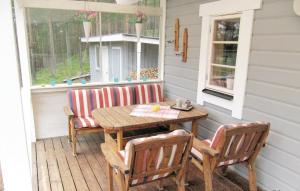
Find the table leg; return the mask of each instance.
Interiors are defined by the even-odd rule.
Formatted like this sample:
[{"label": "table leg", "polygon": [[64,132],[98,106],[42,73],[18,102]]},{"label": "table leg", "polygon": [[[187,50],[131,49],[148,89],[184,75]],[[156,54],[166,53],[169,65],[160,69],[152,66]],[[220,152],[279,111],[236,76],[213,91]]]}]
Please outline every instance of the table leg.
[{"label": "table leg", "polygon": [[117,132],[117,139],[118,151],[124,150],[123,149],[123,130],[121,130]]},{"label": "table leg", "polygon": [[192,123],[192,127],[191,131],[194,136],[197,137],[198,133],[198,127],[197,120],[193,120]]}]

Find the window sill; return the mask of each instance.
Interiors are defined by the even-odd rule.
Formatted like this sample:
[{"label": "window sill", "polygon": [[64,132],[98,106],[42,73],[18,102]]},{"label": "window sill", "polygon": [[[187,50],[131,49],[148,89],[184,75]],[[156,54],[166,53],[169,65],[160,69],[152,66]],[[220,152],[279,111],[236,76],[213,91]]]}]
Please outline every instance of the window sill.
[{"label": "window sill", "polygon": [[124,81],[116,83],[112,82],[100,83],[101,82],[89,83],[85,84],[77,83],[72,85],[62,84],[58,84],[55,86],[48,85],[44,86],[33,86],[31,87],[31,91],[33,94],[44,93],[61,92],[65,92],[70,89],[74,89],[87,88],[89,89],[94,88],[100,88],[106,86],[117,86],[122,85],[120,86],[129,85],[141,84],[154,83],[162,83],[163,81],[164,80],[156,79],[155,80],[139,81],[130,81],[132,82]]},{"label": "window sill", "polygon": [[207,94],[215,96],[226,100],[231,101],[233,100],[234,96],[223,93],[216,91],[208,89],[203,89],[202,92]]}]

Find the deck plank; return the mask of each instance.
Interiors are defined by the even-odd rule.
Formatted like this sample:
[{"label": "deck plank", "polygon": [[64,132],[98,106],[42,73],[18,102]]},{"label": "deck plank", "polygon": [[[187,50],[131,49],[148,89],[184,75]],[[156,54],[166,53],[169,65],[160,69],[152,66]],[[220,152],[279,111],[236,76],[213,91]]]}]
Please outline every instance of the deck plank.
[{"label": "deck plank", "polygon": [[[78,155],[76,158],[78,162],[79,166],[84,177],[88,187],[90,191],[97,191],[102,190],[87,160],[84,154],[80,154],[83,153],[83,152],[78,142],[77,143],[78,148],[77,149]],[[62,138],[63,146],[63,147],[69,151],[71,151],[71,146],[68,142],[67,138],[66,137]]]},{"label": "deck plank", "polygon": [[46,158],[48,165],[49,174],[51,187],[52,191],[62,191],[64,190],[63,187],[57,162],[53,144],[51,139],[44,140],[44,141],[46,152]]},{"label": "deck plank", "polygon": [[4,189],[3,181],[2,177],[1,164],[0,165],[0,191],[3,191]]},{"label": "deck plank", "polygon": [[62,148],[64,152],[70,169],[74,182],[76,189],[81,191],[89,191],[88,186],[85,180],[85,178],[80,168],[77,158],[72,155],[72,152],[67,139],[65,136],[64,138],[60,138],[54,139],[55,145],[57,145],[61,144]]},{"label": "deck plank", "polygon": [[46,153],[43,139],[36,142],[37,156],[37,162],[38,176],[38,180],[39,190],[42,191],[51,191],[51,188],[49,175],[48,166],[46,158]]},{"label": "deck plank", "polygon": [[[107,182],[108,182],[107,178],[105,174],[106,171],[105,164],[100,164],[96,157],[94,153],[88,145],[84,136],[80,136],[82,137],[78,138],[79,144],[78,148],[80,146],[83,152],[82,154],[84,154],[88,162],[91,167],[96,178],[102,190],[104,191],[108,190],[108,186]],[[102,160],[101,162],[103,163]]]},{"label": "deck plank", "polygon": [[[31,146],[32,154],[32,187],[33,191],[38,191],[38,176],[37,163],[37,159],[36,144],[34,143],[33,142]],[[1,188],[0,190],[1,191]]]},{"label": "deck plank", "polygon": [[[108,190],[107,188],[106,161],[99,145],[104,142],[102,134],[98,134],[82,135],[78,137],[78,146],[77,148],[78,154],[77,158],[73,156],[71,146],[66,137],[56,138],[38,141],[32,148],[33,152],[33,171],[36,171],[36,175],[33,174],[36,181],[36,189],[33,191],[56,190],[75,191],[87,191],[91,190],[104,191]],[[214,190],[231,191],[248,191],[247,181],[240,181],[241,178],[231,178],[226,176],[224,177],[217,173],[214,173],[213,184]],[[204,184],[203,177],[199,171],[192,165],[190,164],[188,181],[192,184],[185,190],[190,191],[204,190]],[[151,183],[130,189],[132,191],[156,191],[157,189],[155,183]],[[164,188],[169,191],[176,190],[176,184],[170,178],[163,181]],[[237,175],[230,173],[231,176],[238,177]],[[114,186],[115,190],[119,190],[115,184]],[[240,183],[232,181],[233,180],[239,180]]]},{"label": "deck plank", "polygon": [[76,189],[71,172],[63,149],[59,138],[56,138],[52,139],[55,152],[55,154],[57,161],[62,182],[64,189],[64,190],[71,191],[76,191]]}]

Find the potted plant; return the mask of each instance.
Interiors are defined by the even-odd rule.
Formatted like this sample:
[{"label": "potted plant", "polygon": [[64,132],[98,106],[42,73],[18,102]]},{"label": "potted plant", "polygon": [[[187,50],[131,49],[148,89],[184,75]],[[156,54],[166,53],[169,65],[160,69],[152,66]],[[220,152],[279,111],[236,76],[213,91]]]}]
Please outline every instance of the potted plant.
[{"label": "potted plant", "polygon": [[83,22],[84,32],[85,36],[87,39],[88,40],[90,36],[92,26],[92,22],[96,19],[97,13],[97,12],[85,10],[81,10],[77,12],[75,16],[75,19],[80,21]]},{"label": "potted plant", "polygon": [[136,14],[136,18],[135,23],[137,38],[138,42],[140,39],[141,34],[143,23],[144,22],[146,22],[147,18],[145,14],[143,12],[139,11]]}]

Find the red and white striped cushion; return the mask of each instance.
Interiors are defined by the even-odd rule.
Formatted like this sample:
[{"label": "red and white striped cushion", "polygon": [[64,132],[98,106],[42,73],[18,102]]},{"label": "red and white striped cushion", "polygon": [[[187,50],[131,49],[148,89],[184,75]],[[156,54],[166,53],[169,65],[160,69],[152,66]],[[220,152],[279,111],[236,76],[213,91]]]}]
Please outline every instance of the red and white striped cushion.
[{"label": "red and white striped cushion", "polygon": [[90,90],[70,90],[69,92],[68,90],[67,96],[69,103],[69,105],[75,116],[76,117],[91,117],[92,115],[91,111],[93,110],[93,107],[91,103],[91,95]]},{"label": "red and white striped cushion", "polygon": [[128,86],[124,86],[126,87],[105,87],[102,89],[103,95],[104,108],[105,107],[120,106],[124,106],[131,105],[135,104],[135,101],[133,97],[134,89],[135,88]]},{"label": "red and white striped cushion", "polygon": [[[125,147],[125,150],[121,151],[118,152],[118,154],[124,161],[125,165],[128,165],[128,160],[130,147],[135,144],[142,143],[149,140],[154,141],[158,139],[166,139],[175,136],[185,135],[188,133],[184,130],[176,130],[172,132],[171,133],[158,135],[150,137],[142,138],[135,139],[128,142]],[[147,176],[147,180],[143,179],[144,178],[132,180],[131,184],[134,185],[142,183],[148,181],[152,181],[169,175],[169,173],[162,173],[164,174],[159,174],[148,177]],[[156,169],[159,169],[162,162],[164,158],[164,151],[162,146],[156,158],[157,163],[156,164]],[[177,147],[176,143],[175,145],[172,146],[172,149],[170,157],[168,163],[168,167],[172,166],[174,160]],[[143,158],[144,159],[138,159],[144,161],[143,163],[142,161],[142,165],[137,165],[139,166],[135,168],[141,167],[142,169],[135,169],[135,171],[145,171],[146,167],[147,154],[147,150],[145,150],[145,154]]]},{"label": "red and white striped cushion", "polygon": [[91,90],[91,94],[92,100],[91,98],[92,104],[94,109],[99,108],[103,108],[104,106],[103,96],[103,92],[102,89],[93,89]]},{"label": "red and white striped cushion", "polygon": [[100,127],[92,117],[77,117],[72,120],[74,120],[74,124],[76,129],[85,128],[93,128]]},{"label": "red and white striped cushion", "polygon": [[[266,124],[263,122],[257,122],[253,123],[243,123],[233,124],[223,125],[218,128],[212,140],[209,145],[211,148],[216,149],[220,143],[220,142],[225,135],[225,130],[228,129],[236,127],[250,127],[255,126],[258,124]],[[235,159],[222,162],[219,163],[218,166],[229,165],[238,162],[246,161],[248,158],[249,157],[244,157],[246,158]],[[202,161],[203,158],[201,153],[195,148],[192,148],[192,154],[198,159]],[[244,144],[245,136],[246,135],[243,135],[240,140],[238,144],[235,152],[238,153],[239,149],[241,149],[242,145]],[[227,149],[225,153],[225,156],[228,155],[231,147],[230,147],[232,143],[234,140],[235,136],[233,136],[230,141],[229,143],[229,147]],[[246,145],[246,150],[248,150],[253,139],[255,134],[253,134],[247,146]],[[205,139],[206,143],[208,142]]]},{"label": "red and white striped cushion", "polygon": [[140,84],[142,85],[137,85],[135,86],[136,92],[136,103],[139,104],[146,104],[153,103],[162,102],[163,100],[162,92],[160,84]]}]

